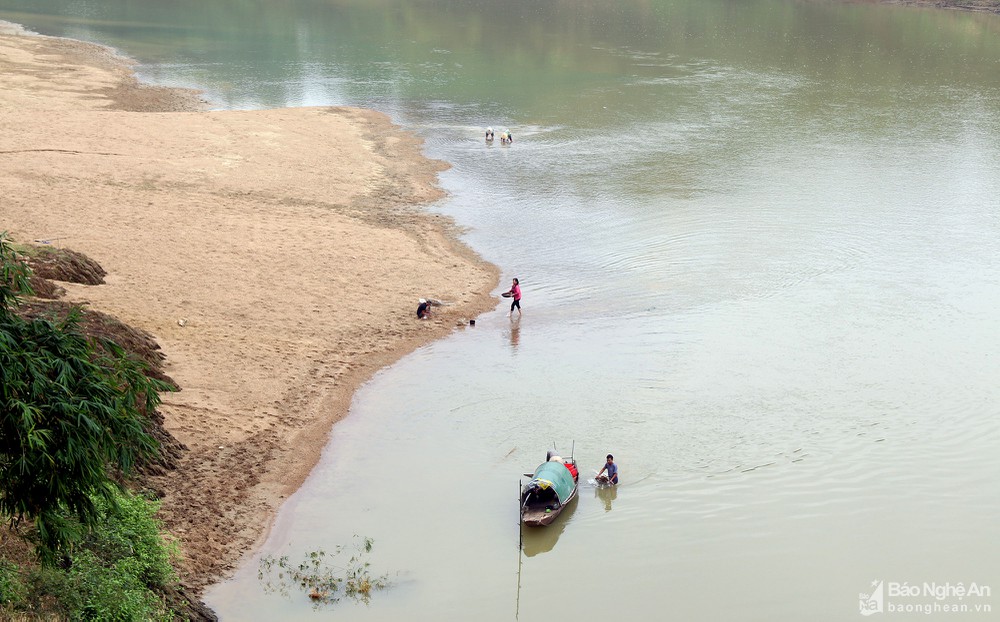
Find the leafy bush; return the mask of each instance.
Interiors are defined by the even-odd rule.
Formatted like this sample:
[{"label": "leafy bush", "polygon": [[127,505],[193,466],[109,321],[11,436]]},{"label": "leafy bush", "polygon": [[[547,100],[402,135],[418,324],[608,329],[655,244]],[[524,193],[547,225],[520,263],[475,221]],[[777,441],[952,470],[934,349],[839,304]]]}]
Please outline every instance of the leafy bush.
[{"label": "leafy bush", "polygon": [[14,313],[21,294],[31,293],[27,281],[30,271],[11,248],[4,234],[0,234],[0,514],[16,524],[27,519],[34,522],[38,544],[37,550],[44,562],[53,563],[100,520],[99,502],[113,502],[118,486],[111,477],[115,471],[128,474],[137,461],[155,455],[157,442],[145,432],[146,415],[159,404],[158,390],[167,388],[164,383],[145,377],[142,364],[130,359],[124,350],[110,341],[100,340],[97,347],[78,330],[78,312],[56,323],[43,319],[25,320]]},{"label": "leafy bush", "polygon": [[74,556],[73,564],[65,576],[64,589],[58,598],[69,620],[143,622],[149,620],[172,621],[172,615],[166,610],[158,596],[147,588],[139,578],[141,564],[134,558],[124,558],[109,567],[90,550],[84,550]]},{"label": "leafy bush", "polygon": [[160,532],[161,525],[155,515],[159,508],[158,502],[148,500],[134,494],[122,493],[112,502],[98,500],[102,520],[96,529],[89,534],[82,543],[82,547],[92,552],[105,565],[115,565],[123,572],[133,576],[144,585],[157,588],[176,582],[177,578],[171,563],[178,555],[176,542],[164,540]]},{"label": "leafy bush", "polygon": [[[164,604],[161,592],[178,581],[170,562],[176,554],[176,544],[163,540],[159,533],[160,524],[154,516],[159,504],[127,493],[121,493],[112,501],[95,499],[101,523],[68,555],[65,567],[43,566],[20,572],[27,577],[20,588],[19,599],[0,603],[0,619],[17,611],[31,611],[70,620],[93,621],[122,621],[173,620],[173,614]],[[7,568],[0,564],[0,590],[4,590]],[[15,567],[8,571],[16,580],[19,571]],[[37,603],[48,603],[43,611],[38,610]]]},{"label": "leafy bush", "polygon": [[21,580],[19,570],[17,566],[5,560],[0,560],[0,607],[21,607],[26,602],[27,590]]},{"label": "leafy bush", "polygon": [[[79,328],[79,310],[60,320],[26,319],[16,314],[20,295],[30,294],[30,270],[0,232],[0,516],[10,521],[15,533],[30,535],[42,565],[19,568],[5,561],[0,562],[0,617],[17,612],[69,620],[127,621],[172,620],[172,615],[157,592],[177,580],[170,564],[175,548],[161,539],[155,515],[158,505],[127,493],[118,481],[141,460],[154,458],[158,443],[145,431],[148,416],[160,402],[157,391],[167,389],[167,384],[145,377],[143,364],[131,359],[123,349],[107,339],[87,338]],[[33,529],[21,530],[23,523],[33,523]]]}]

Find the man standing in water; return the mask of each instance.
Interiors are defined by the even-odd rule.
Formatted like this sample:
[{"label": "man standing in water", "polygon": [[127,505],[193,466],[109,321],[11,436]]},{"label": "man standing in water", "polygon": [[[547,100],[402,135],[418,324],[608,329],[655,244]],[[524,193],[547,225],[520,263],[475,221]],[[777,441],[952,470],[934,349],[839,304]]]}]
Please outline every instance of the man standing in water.
[{"label": "man standing in water", "polygon": [[598,474],[598,479],[607,470],[607,474],[608,482],[613,485],[617,485],[619,482],[617,465],[614,462],[613,454],[608,454],[606,458],[606,463],[605,465]]},{"label": "man standing in water", "polygon": [[511,305],[510,310],[506,317],[511,317],[515,308],[517,308],[519,316],[520,317],[522,313],[520,305],[521,293],[518,278],[514,278],[513,281],[512,287],[508,292],[513,299]]}]

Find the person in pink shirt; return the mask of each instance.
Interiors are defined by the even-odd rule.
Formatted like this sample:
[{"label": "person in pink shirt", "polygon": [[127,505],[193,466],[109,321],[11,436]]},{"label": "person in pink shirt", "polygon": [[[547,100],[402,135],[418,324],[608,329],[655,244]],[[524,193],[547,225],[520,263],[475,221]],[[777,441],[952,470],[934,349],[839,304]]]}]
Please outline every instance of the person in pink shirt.
[{"label": "person in pink shirt", "polygon": [[520,317],[522,313],[520,305],[521,293],[518,279],[514,277],[512,286],[508,293],[512,296],[512,301],[510,311],[507,315],[507,317],[511,317],[514,309],[517,308],[519,316]]}]

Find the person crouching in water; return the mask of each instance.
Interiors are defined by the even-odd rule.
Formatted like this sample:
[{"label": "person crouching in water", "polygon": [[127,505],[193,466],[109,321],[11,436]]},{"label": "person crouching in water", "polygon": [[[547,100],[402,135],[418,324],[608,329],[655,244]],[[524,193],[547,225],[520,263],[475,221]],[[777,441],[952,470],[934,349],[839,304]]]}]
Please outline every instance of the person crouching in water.
[{"label": "person crouching in water", "polygon": [[494,138],[494,132],[493,128],[490,127],[486,129],[485,139],[487,143],[492,142],[493,142]]}]

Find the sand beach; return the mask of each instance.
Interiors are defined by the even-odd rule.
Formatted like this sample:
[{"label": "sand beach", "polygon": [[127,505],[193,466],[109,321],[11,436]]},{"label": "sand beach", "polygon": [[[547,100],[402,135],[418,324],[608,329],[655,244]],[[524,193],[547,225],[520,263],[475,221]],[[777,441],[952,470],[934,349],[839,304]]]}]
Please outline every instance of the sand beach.
[{"label": "sand beach", "polygon": [[[318,459],[332,425],[347,413],[353,391],[376,371],[423,344],[468,325],[468,320],[498,304],[490,295],[499,272],[457,241],[454,224],[421,208],[442,196],[435,177],[446,165],[422,156],[420,139],[377,112],[342,107],[250,111],[212,111],[196,92],[141,85],[135,78],[129,61],[98,45],[27,34],[11,24],[0,29],[0,127],[0,226],[17,242],[50,244],[87,254],[109,272],[104,286],[65,285],[68,301],[83,303],[154,335],[166,356],[165,370],[182,389],[162,397],[166,428],[188,447],[176,469],[161,477],[163,523],[179,539],[185,560],[183,582],[197,591],[228,573],[261,540],[282,500],[298,488]],[[444,301],[430,321],[414,316],[419,297]]]}]

